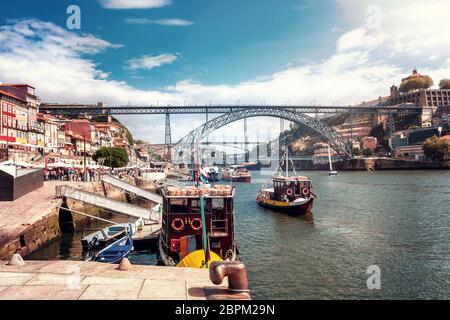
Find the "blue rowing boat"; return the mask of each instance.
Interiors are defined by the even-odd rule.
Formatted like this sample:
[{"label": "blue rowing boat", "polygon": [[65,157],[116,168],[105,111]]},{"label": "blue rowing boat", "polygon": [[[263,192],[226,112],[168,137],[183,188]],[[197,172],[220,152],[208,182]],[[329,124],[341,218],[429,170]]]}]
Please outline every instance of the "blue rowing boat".
[{"label": "blue rowing boat", "polygon": [[132,231],[128,231],[130,232],[125,236],[103,249],[87,260],[87,261],[91,261],[107,263],[118,263],[124,258],[128,257],[131,252],[132,252],[133,248]]},{"label": "blue rowing boat", "polygon": [[121,224],[118,224],[111,226],[106,227],[103,229],[95,232],[81,239],[82,247],[83,245],[83,250],[87,250],[103,248],[117,240],[122,238],[126,233],[129,226],[126,222]]}]

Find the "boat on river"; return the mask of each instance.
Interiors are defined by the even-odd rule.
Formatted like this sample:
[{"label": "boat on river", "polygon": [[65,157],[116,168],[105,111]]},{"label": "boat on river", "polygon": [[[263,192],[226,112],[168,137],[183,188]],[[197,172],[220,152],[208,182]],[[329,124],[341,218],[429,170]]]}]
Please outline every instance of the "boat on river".
[{"label": "boat on river", "polygon": [[273,177],[270,184],[262,188],[258,193],[256,199],[258,205],[279,212],[286,213],[290,215],[297,216],[304,214],[310,213],[313,207],[314,200],[317,196],[313,191],[312,182],[308,177],[296,175],[295,170],[293,176],[289,176],[289,164],[287,150],[286,152],[286,172],[285,176],[280,175],[280,169],[278,176]]},{"label": "boat on river", "polygon": [[205,176],[208,180],[210,182],[216,182],[220,180],[220,176],[219,169],[217,166],[205,166],[201,168],[201,172],[203,176]]},{"label": "boat on river", "polygon": [[296,216],[311,212],[316,195],[312,190],[312,185],[310,179],[304,176],[293,176],[287,177],[279,176],[277,177],[273,177],[272,181],[273,187],[262,188],[258,194],[256,200],[260,206],[279,212],[285,213]]},{"label": "boat on river", "polygon": [[93,233],[86,236],[81,239],[81,243],[84,250],[89,250],[94,249],[103,248],[117,240],[125,235],[129,227],[129,223],[124,223],[122,224],[118,224],[106,227]]},{"label": "boat on river", "polygon": [[235,182],[239,182],[250,183],[252,177],[250,173],[245,166],[241,165],[233,165],[231,166],[223,169],[222,175],[222,179],[225,180]]},{"label": "boat on river", "polygon": [[236,252],[234,202],[235,189],[228,185],[217,185],[213,187],[209,187],[201,186],[175,187],[166,187],[162,189],[163,202],[162,225],[159,241],[159,256],[164,265],[184,267],[206,267],[211,261],[228,259],[229,260],[236,260]]},{"label": "boat on river", "polygon": [[94,255],[87,260],[90,261],[100,262],[107,263],[118,263],[124,258],[129,256],[133,249],[133,242],[131,232],[130,233],[118,240],[111,244]]},{"label": "boat on river", "polygon": [[329,175],[332,176],[338,175],[338,172],[334,170],[333,170],[331,158],[331,149],[329,145],[328,146],[328,150],[329,166],[330,168]]}]

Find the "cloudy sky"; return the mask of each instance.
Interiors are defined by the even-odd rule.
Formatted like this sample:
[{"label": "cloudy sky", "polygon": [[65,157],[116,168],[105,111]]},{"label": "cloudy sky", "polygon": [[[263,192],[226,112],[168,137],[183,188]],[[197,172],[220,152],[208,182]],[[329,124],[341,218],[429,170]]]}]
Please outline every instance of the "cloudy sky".
[{"label": "cloudy sky", "polygon": [[[421,73],[428,74],[438,83],[441,78],[450,78],[450,0],[353,1],[349,0],[83,0],[46,0],[34,1],[16,0],[3,3],[0,24],[0,83],[29,83],[37,88],[38,95],[46,102],[71,102],[94,103],[100,100],[110,104],[156,105],[192,103],[197,105],[213,103],[268,104],[353,104],[388,94],[390,84],[396,84],[415,67]],[[164,122],[161,116],[122,116],[121,120],[128,126],[136,137],[158,143],[164,141]],[[203,116],[173,116],[173,140],[177,140],[202,123]],[[255,119],[249,120],[249,126],[259,129],[259,135],[265,137],[269,129],[275,130],[280,126],[277,119]],[[71,4],[81,8],[81,30],[69,30],[66,21],[69,16],[66,11]],[[220,140],[224,134],[233,140],[236,135],[240,141],[243,131],[241,123],[235,123],[216,133]]]}]

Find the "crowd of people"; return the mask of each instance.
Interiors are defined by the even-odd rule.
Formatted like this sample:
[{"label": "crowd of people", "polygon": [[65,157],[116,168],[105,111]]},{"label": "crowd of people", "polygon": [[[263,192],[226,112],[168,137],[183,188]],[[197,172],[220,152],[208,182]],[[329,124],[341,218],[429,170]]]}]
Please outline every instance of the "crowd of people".
[{"label": "crowd of people", "polygon": [[102,172],[98,169],[93,169],[87,168],[85,173],[83,169],[75,168],[53,168],[51,169],[44,170],[44,180],[47,181],[55,180],[62,181],[99,181],[102,174],[107,172]]},{"label": "crowd of people", "polygon": [[142,177],[144,173],[150,172],[154,172],[156,170],[149,168],[104,168],[100,169],[86,168],[85,175],[83,168],[48,168],[44,170],[44,180],[47,181],[55,180],[62,181],[85,181],[89,182],[96,181],[100,181],[102,175],[109,174],[115,176],[120,179],[122,179],[126,176],[133,177]]}]

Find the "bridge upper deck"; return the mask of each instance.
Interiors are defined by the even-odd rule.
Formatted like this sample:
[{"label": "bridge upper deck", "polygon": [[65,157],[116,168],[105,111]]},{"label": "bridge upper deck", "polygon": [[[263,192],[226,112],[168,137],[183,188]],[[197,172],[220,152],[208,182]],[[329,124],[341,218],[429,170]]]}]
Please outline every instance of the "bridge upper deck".
[{"label": "bridge upper deck", "polygon": [[413,104],[403,104],[392,106],[379,105],[366,107],[354,106],[341,106],[301,105],[293,106],[271,105],[215,105],[199,106],[195,105],[187,106],[138,106],[124,105],[120,106],[84,105],[54,104],[43,103],[40,107],[40,111],[49,112],[56,115],[76,115],[80,114],[99,115],[121,115],[144,114],[223,114],[233,112],[237,112],[248,109],[257,109],[261,110],[266,109],[270,110],[279,109],[293,112],[304,113],[332,113],[337,114],[341,113],[354,114],[416,114],[421,112],[421,108]]}]

